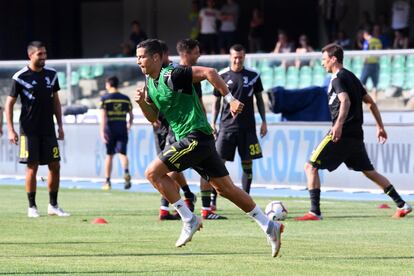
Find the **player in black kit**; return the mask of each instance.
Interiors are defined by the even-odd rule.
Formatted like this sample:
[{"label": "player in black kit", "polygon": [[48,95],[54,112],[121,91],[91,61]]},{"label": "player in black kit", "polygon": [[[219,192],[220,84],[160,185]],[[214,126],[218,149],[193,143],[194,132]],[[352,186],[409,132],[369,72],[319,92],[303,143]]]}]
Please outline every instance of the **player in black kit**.
[{"label": "player in black kit", "polygon": [[[49,194],[49,203],[47,211],[49,215],[66,216],[70,216],[70,214],[59,208],[57,200],[60,180],[60,154],[57,140],[63,140],[64,136],[61,107],[58,92],[60,88],[57,77],[57,72],[53,69],[45,66],[45,62],[47,58],[46,46],[42,42],[34,41],[28,45],[27,50],[28,56],[30,60],[29,64],[13,75],[12,88],[6,102],[6,116],[8,132],[8,138],[10,142],[17,145],[20,141],[19,162],[27,164],[26,177],[25,185],[29,203],[28,213],[28,217],[36,218],[40,216],[35,200],[36,194],[36,176],[39,165],[48,165],[49,171],[47,179]],[[21,101],[20,128],[20,139],[14,128],[13,121],[13,108],[19,96]],[[55,115],[58,126],[58,138],[56,135],[53,117]]]},{"label": "player in black kit", "polygon": [[296,218],[296,220],[321,220],[322,216],[320,208],[320,180],[318,170],[321,169],[335,170],[341,163],[345,163],[348,168],[356,171],[360,171],[367,177],[383,189],[386,194],[391,197],[397,206],[397,210],[393,216],[395,218],[400,218],[405,216],[412,211],[412,207],[402,199],[388,179],[375,170],[367,154],[364,142],[364,136],[362,127],[363,121],[362,101],[367,104],[376,121],[378,141],[381,143],[386,143],[387,135],[377,106],[371,97],[366,91],[359,80],[354,74],[343,67],[343,50],[340,45],[333,44],[329,44],[322,49],[322,64],[328,73],[332,73],[332,77],[328,88],[329,100],[329,105],[333,123],[329,132],[317,147],[312,154],[309,161],[305,165],[305,170],[311,202],[311,207],[310,212],[301,217]]},{"label": "player in black kit", "polygon": [[[230,67],[219,72],[234,97],[245,104],[244,111],[234,118],[230,111],[228,102],[224,101],[221,113],[221,117],[216,145],[218,152],[222,159],[233,162],[236,148],[239,154],[243,171],[242,184],[244,190],[249,193],[253,177],[252,166],[252,159],[262,158],[262,151],[256,133],[256,126],[254,108],[253,95],[256,99],[257,107],[262,121],[260,129],[260,136],[263,137],[267,134],[267,127],[264,102],[262,96],[263,87],[259,73],[253,70],[244,67],[245,53],[245,48],[241,45],[237,44],[230,47]],[[213,121],[212,126],[214,131],[216,130],[215,125],[221,105],[221,96],[218,91],[214,91],[216,99],[213,109],[212,117]]]}]

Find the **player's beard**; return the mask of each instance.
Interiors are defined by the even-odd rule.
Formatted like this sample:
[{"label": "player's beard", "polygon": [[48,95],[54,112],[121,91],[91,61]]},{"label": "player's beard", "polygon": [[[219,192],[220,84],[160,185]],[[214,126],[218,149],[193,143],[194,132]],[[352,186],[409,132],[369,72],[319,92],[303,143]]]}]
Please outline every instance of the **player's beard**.
[{"label": "player's beard", "polygon": [[38,60],[35,62],[35,66],[39,68],[43,68],[45,65],[45,61],[43,58],[42,60]]}]

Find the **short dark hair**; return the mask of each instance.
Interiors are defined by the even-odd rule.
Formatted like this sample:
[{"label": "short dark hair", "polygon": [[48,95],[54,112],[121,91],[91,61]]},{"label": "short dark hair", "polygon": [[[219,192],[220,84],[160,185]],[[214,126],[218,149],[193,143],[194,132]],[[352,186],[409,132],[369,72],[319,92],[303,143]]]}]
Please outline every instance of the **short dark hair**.
[{"label": "short dark hair", "polygon": [[178,53],[184,53],[184,52],[188,53],[190,52],[197,47],[200,47],[200,43],[196,40],[195,39],[187,38],[188,39],[183,39],[177,42],[176,48]]},{"label": "short dark hair", "polygon": [[161,40],[159,40],[160,45],[161,43],[162,52],[163,54],[168,53],[169,49],[168,46],[165,41]]},{"label": "short dark hair", "polygon": [[343,48],[339,45],[335,43],[332,43],[327,45],[322,48],[322,53],[325,52],[327,52],[329,57],[331,57],[335,56],[338,62],[338,63],[342,64],[343,62],[344,53]]},{"label": "short dark hair", "polygon": [[232,50],[238,52],[242,51],[246,52],[246,50],[244,46],[240,44],[236,44],[232,46],[231,45],[230,51]]},{"label": "short dark hair", "polygon": [[27,49],[27,51],[28,53],[34,50],[34,49],[38,49],[41,48],[46,47],[44,43],[40,41],[32,41],[28,44]]},{"label": "short dark hair", "polygon": [[118,88],[119,84],[119,79],[115,76],[109,76],[111,77],[107,77],[105,80],[105,82],[109,84],[111,87]]},{"label": "short dark hair", "polygon": [[136,20],[133,20],[131,23],[131,25],[136,25],[140,26],[140,22]]},{"label": "short dark hair", "polygon": [[147,39],[145,40],[141,42],[137,45],[137,49],[140,48],[145,48],[146,52],[151,56],[152,56],[155,54],[159,54],[162,59],[163,53],[162,45],[158,39]]}]

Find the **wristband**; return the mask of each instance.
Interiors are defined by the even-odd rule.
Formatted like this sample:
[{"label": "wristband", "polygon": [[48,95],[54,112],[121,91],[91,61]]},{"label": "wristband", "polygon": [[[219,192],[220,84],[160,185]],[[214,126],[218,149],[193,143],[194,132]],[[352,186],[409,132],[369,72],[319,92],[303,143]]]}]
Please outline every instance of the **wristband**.
[{"label": "wristband", "polygon": [[231,93],[230,92],[224,96],[224,99],[229,103],[235,100],[235,99]]}]

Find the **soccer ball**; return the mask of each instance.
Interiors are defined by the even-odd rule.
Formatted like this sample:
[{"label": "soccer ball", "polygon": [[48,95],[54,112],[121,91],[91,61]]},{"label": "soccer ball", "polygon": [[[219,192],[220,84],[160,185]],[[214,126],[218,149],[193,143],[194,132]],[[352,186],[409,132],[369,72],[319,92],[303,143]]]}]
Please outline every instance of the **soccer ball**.
[{"label": "soccer ball", "polygon": [[286,219],[288,212],[287,210],[281,201],[272,201],[266,206],[265,211],[265,212],[267,216],[270,220],[278,221]]}]

